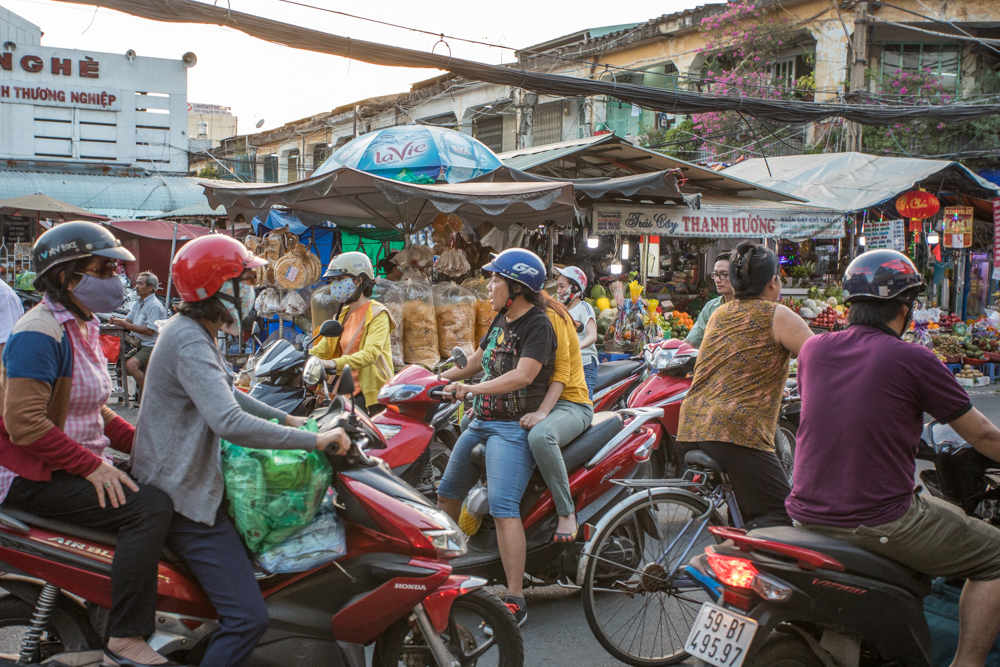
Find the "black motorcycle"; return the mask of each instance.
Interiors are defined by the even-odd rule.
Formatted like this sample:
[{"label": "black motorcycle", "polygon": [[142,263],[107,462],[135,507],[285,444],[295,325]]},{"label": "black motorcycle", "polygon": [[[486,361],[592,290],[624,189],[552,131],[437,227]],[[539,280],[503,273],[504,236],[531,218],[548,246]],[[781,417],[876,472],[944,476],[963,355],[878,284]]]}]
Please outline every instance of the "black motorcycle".
[{"label": "black motorcycle", "polygon": [[308,416],[319,406],[320,397],[303,384],[302,373],[308,359],[310,346],[318,337],[336,337],[342,334],[342,325],[334,320],[329,320],[322,325],[318,334],[299,346],[283,338],[266,342],[247,362],[237,379],[237,386],[240,387],[241,375],[250,380],[248,394],[266,404],[295,416]]},{"label": "black motorcycle", "polygon": [[[705,602],[687,640],[686,650],[700,661],[695,664],[760,667],[778,664],[788,667],[827,667],[831,665],[932,667],[931,639],[924,613],[924,598],[932,592],[931,578],[890,559],[832,538],[791,527],[765,528],[746,533],[727,527],[712,527],[716,539],[732,541],[710,546],[699,561],[723,586],[718,604]],[[917,457],[935,464],[919,473],[928,492],[961,508],[967,514],[996,525],[1000,523],[997,510],[1000,499],[1000,484],[987,473],[998,471],[1000,464],[980,454],[947,425],[932,422],[926,429]],[[722,475],[722,467],[710,466]]]}]

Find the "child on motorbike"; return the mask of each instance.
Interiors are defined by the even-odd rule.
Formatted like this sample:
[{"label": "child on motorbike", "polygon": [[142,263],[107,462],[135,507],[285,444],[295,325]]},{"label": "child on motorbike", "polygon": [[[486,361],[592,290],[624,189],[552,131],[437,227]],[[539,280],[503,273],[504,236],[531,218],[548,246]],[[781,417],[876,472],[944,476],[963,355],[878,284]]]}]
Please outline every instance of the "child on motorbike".
[{"label": "child on motorbike", "polygon": [[598,373],[598,355],[596,345],[598,333],[594,308],[583,299],[588,284],[586,274],[575,265],[556,270],[559,274],[557,281],[558,288],[557,298],[568,310],[574,321],[583,327],[578,336],[585,379],[589,397],[592,401]]},{"label": "child on motorbike", "polygon": [[317,344],[310,350],[310,354],[322,359],[328,372],[334,374],[349,364],[354,376],[356,392],[362,394],[369,414],[373,414],[385,408],[376,401],[378,394],[384,384],[393,374],[390,334],[396,325],[386,307],[371,298],[375,276],[371,260],[363,252],[348,252],[333,257],[323,278],[330,278],[330,297],[347,307],[341,309],[338,319],[343,326],[342,336],[335,338],[320,338]]},{"label": "child on motorbike", "polygon": [[476,481],[478,471],[470,471],[470,454],[475,445],[486,442],[486,468],[490,513],[495,519],[500,552],[507,580],[507,604],[519,624],[523,624],[527,616],[522,587],[526,555],[526,543],[519,505],[535,466],[526,430],[520,424],[521,418],[538,410],[546,396],[554,367],[556,337],[545,311],[547,304],[541,295],[547,272],[541,258],[529,251],[514,247],[497,255],[482,270],[494,273],[489,285],[491,305],[498,314],[464,369],[453,368],[442,375],[453,381],[468,379],[483,371],[483,382],[474,386],[454,381],[444,389],[458,400],[473,397],[474,418],[455,445],[438,490],[438,506],[458,522],[463,499]]},{"label": "child on motorbike", "polygon": [[241,539],[227,515],[223,501],[224,485],[220,459],[220,437],[249,448],[325,450],[331,445],[343,454],[350,443],[342,428],[318,434],[295,429],[306,422],[262,403],[233,388],[226,364],[214,342],[220,330],[238,336],[242,320],[254,303],[254,287],[242,281],[252,280],[251,268],[267,264],[232,238],[213,234],[190,241],[173,259],[173,280],[183,301],[177,314],[164,324],[149,363],[144,408],[138,419],[132,469],[138,481],[163,487],[174,502],[175,515],[167,542],[184,560],[217,610],[221,629],[213,635],[200,664],[216,666],[238,666],[246,663],[268,624],[268,612]]},{"label": "child on motorbike", "polygon": [[134,429],[105,405],[113,387],[99,339],[100,323],[94,312],[114,312],[124,301],[124,288],[117,274],[117,261],[135,259],[107,229],[93,222],[73,221],[57,225],[39,237],[31,250],[36,288],[44,293],[43,300],[18,321],[3,351],[3,371],[0,375],[0,462],[0,503],[45,517],[117,533],[117,545],[111,567],[111,607],[108,620],[107,664],[169,664],[144,641],[155,629],[158,562],[173,514],[169,496],[149,483],[137,484],[104,453],[108,446],[127,454],[132,449]]}]

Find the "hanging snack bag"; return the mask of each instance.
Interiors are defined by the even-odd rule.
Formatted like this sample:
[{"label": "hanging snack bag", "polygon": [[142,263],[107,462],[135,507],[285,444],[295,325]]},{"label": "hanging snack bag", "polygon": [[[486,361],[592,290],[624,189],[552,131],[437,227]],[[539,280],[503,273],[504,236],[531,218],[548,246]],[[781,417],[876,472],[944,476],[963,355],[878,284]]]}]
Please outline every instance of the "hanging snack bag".
[{"label": "hanging snack bag", "polygon": [[438,345],[441,358],[449,358],[453,348],[459,347],[468,355],[472,354],[479,341],[474,340],[476,320],[476,297],[472,292],[452,282],[436,284],[434,290],[435,313],[437,321]]},{"label": "hanging snack bag", "polygon": [[463,282],[462,286],[472,292],[477,299],[475,305],[476,309],[475,340],[476,346],[486,336],[497,314],[493,309],[489,298],[488,287],[489,281],[483,277],[469,279]]},{"label": "hanging snack bag", "polygon": [[375,290],[374,298],[388,309],[393,320],[397,325],[392,330],[390,336],[393,364],[396,369],[401,369],[405,364],[403,346],[404,322],[404,313],[405,291],[396,283],[379,277],[375,282]]},{"label": "hanging snack bag", "polygon": [[421,279],[406,279],[401,284],[404,294],[403,317],[403,355],[405,364],[418,364],[432,369],[440,360],[437,328],[434,304],[433,289],[429,281]]}]

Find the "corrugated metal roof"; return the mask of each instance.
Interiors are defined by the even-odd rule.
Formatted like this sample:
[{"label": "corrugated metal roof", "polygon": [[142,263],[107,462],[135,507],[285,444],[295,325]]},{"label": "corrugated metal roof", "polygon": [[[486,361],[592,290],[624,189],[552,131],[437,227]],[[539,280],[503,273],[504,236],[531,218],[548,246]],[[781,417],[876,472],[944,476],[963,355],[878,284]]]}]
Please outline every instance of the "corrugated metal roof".
[{"label": "corrugated metal roof", "polygon": [[177,176],[153,176],[143,177],[10,171],[0,171],[0,199],[42,193],[93,212],[113,218],[156,218],[178,209],[202,205],[211,214],[203,190],[192,178]]}]

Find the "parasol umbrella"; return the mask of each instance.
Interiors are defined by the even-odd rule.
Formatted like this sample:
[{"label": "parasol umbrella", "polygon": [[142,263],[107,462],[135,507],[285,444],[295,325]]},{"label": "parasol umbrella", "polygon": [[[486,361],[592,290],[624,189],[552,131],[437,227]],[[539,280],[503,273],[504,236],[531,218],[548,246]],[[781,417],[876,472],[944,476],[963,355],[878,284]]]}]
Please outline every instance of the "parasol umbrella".
[{"label": "parasol umbrella", "polygon": [[393,180],[421,184],[430,184],[440,181],[458,183],[472,179],[502,166],[502,162],[489,148],[474,138],[459,131],[432,126],[408,125],[380,129],[361,136],[346,144],[325,161],[312,175],[319,176],[344,166]]},{"label": "parasol umbrella", "polygon": [[0,200],[0,215],[34,217],[39,224],[42,219],[75,220],[88,220],[92,221],[107,220],[108,218],[40,193]]}]

